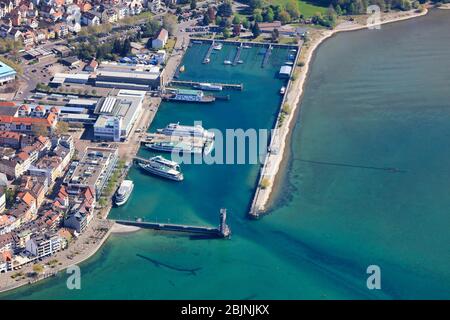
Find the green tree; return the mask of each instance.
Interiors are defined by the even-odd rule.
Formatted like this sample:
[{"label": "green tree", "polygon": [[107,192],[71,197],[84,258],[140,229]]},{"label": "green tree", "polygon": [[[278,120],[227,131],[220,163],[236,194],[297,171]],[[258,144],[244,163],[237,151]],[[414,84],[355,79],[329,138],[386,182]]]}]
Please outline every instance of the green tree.
[{"label": "green tree", "polygon": [[33,269],[33,273],[34,272],[38,275],[44,271],[44,267],[40,264],[35,264],[32,269]]},{"label": "green tree", "polygon": [[279,15],[279,19],[283,25],[284,24],[289,23],[291,21],[291,17],[289,13],[287,11],[283,10],[284,11],[281,11]]},{"label": "green tree", "polygon": [[275,21],[274,20],[274,12],[272,8],[270,7],[268,7],[263,17],[264,21],[271,22]]},{"label": "green tree", "polygon": [[55,132],[57,135],[66,134],[68,132],[69,128],[69,127],[68,123],[63,121],[59,121],[57,124]]},{"label": "green tree", "polygon": [[255,9],[253,12],[253,17],[255,22],[261,22],[263,21],[262,10],[260,9]]},{"label": "green tree", "polygon": [[177,27],[177,17],[171,14],[166,14],[163,18],[163,28],[167,30],[170,35],[174,35],[175,32]]},{"label": "green tree", "polygon": [[157,20],[155,19],[151,19],[143,26],[142,31],[143,31],[142,36],[146,38],[149,37],[153,37],[158,33],[161,28],[160,22]]},{"label": "green tree", "polygon": [[252,26],[252,31],[254,38],[258,37],[261,33],[260,29],[258,25],[258,23],[254,23]]},{"label": "green tree", "polygon": [[242,23],[242,25],[245,29],[249,29],[250,27],[250,23],[247,18],[243,18]]},{"label": "green tree", "polygon": [[236,14],[233,18],[232,23],[233,25],[237,25],[241,24],[241,20],[239,16],[237,15]]},{"label": "green tree", "polygon": [[230,30],[227,28],[225,28],[222,33],[224,38],[226,39],[230,37],[231,35]]},{"label": "green tree", "polygon": [[15,202],[16,197],[16,193],[14,189],[8,188],[5,190],[6,206],[8,208],[12,207]]},{"label": "green tree", "polygon": [[300,14],[300,13],[297,2],[294,0],[289,0],[289,1],[286,5],[286,10],[289,14],[291,18],[291,19],[295,20],[299,18]]},{"label": "green tree", "polygon": [[254,9],[258,8],[262,8],[263,5],[262,0],[248,0],[247,4],[249,5],[250,9],[254,10]]},{"label": "green tree", "polygon": [[121,55],[124,56],[128,55],[131,51],[131,42],[128,38],[124,41],[121,51]]},{"label": "green tree", "polygon": [[33,134],[36,136],[48,136],[49,132],[47,127],[45,125],[38,123],[34,124],[33,123],[32,130]]},{"label": "green tree", "polygon": [[196,0],[191,0],[190,3],[190,8],[191,10],[195,10],[197,8],[197,4]]},{"label": "green tree", "polygon": [[206,14],[204,14],[203,17],[202,21],[202,25],[206,26],[210,24],[211,20],[210,20],[208,15]]},{"label": "green tree", "polygon": [[232,7],[231,5],[231,1],[227,0],[226,1],[219,5],[217,14],[223,17],[231,17],[233,13]]},{"label": "green tree", "polygon": [[276,42],[278,40],[279,36],[279,30],[276,28],[272,31],[271,36],[272,42]]}]

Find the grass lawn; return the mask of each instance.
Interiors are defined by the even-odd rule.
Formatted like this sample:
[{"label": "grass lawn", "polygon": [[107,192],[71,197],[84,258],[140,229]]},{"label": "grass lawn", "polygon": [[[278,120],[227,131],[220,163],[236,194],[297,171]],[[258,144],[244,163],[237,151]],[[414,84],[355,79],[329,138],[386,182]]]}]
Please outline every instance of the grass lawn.
[{"label": "grass lawn", "polygon": [[171,53],[176,43],[176,38],[169,38],[167,41],[166,45],[165,46],[165,50],[166,50],[170,53]]},{"label": "grass lawn", "polygon": [[[298,6],[301,14],[303,14],[305,18],[308,18],[312,16],[316,13],[319,12],[321,13],[325,13],[328,7],[329,3],[329,1],[325,0],[298,0]],[[271,4],[277,4],[283,6],[289,1],[287,0],[266,0],[266,3]]]}]

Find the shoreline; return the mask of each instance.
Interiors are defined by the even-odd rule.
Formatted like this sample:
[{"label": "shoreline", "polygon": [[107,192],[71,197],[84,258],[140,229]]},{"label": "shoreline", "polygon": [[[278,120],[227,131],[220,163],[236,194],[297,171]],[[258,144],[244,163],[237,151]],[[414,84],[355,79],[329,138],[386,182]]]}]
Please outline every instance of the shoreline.
[{"label": "shoreline", "polygon": [[[291,143],[292,132],[296,123],[293,119],[297,119],[300,115],[300,105],[304,90],[305,85],[308,78],[312,61],[317,50],[322,43],[336,34],[340,32],[346,32],[362,30],[369,27],[358,23],[347,22],[343,22],[331,30],[327,30],[322,33],[319,38],[314,40],[312,45],[307,47],[305,52],[299,56],[298,60],[304,62],[304,66],[299,70],[297,65],[293,72],[299,72],[298,79],[292,82],[287,94],[285,102],[292,108],[285,121],[279,129],[281,135],[279,151],[276,153],[269,153],[267,156],[258,179],[258,183],[252,201],[251,209],[249,213],[250,217],[257,219],[268,212],[268,207],[273,204],[274,197],[279,190],[281,181],[280,176],[283,172],[279,169],[286,169],[288,158],[286,149],[286,145]],[[424,16],[430,11],[426,8],[421,13],[414,9],[403,14],[398,12],[392,13],[387,18],[371,26],[377,26],[385,24],[398,22]],[[267,179],[269,185],[264,188],[261,187],[262,181]],[[282,109],[280,105],[280,114]]]},{"label": "shoreline", "polygon": [[[283,132],[282,132],[280,148],[276,160],[272,169],[271,183],[264,191],[262,211],[258,210],[262,215],[268,203],[273,200],[273,194],[278,188],[280,177],[280,167],[286,168],[287,155],[286,144],[290,143],[291,135],[296,122],[291,119],[296,119],[300,114],[300,102],[303,94],[304,86],[308,77],[310,65],[317,48],[327,39],[339,32],[346,31],[357,31],[368,27],[360,24],[353,24],[353,26],[339,29],[339,25],[335,30],[327,30],[315,41],[307,49],[305,59],[300,52],[297,62],[300,58],[305,64],[300,71],[298,79],[292,82],[291,86],[286,94],[286,101],[292,108],[282,126]],[[108,227],[108,231],[101,237],[94,247],[83,251],[81,255],[68,263],[64,263],[56,267],[41,277],[34,279],[31,283],[29,278],[22,279],[11,285],[0,287],[0,293],[5,293],[30,284],[34,284],[65,270],[71,266],[80,264],[86,261],[95,255],[107,240],[111,234],[122,234],[139,231],[141,229],[137,227],[119,226],[115,223]],[[410,12],[406,15],[382,21],[380,24],[391,23],[426,15],[429,11],[424,9],[424,12]],[[98,223],[105,222],[112,223],[107,219],[111,207],[108,206],[101,219],[96,219]],[[67,254],[66,250],[46,259],[40,263],[44,264],[49,260],[55,259]],[[26,273],[26,269],[32,269],[32,264],[16,271]],[[9,272],[2,275],[10,281],[10,276],[14,272]],[[257,189],[260,188],[261,179],[265,177],[262,173],[258,181]],[[80,238],[76,242],[82,242]],[[297,66],[294,70],[299,70]],[[94,229],[94,224],[90,226]]]},{"label": "shoreline", "polygon": [[[13,284],[5,287],[0,287],[0,293],[4,294],[5,293],[19,288],[28,285],[35,284],[44,280],[52,277],[72,266],[81,264],[89,259],[94,256],[107,240],[112,232],[112,226],[109,226],[108,230],[105,234],[95,246],[92,250],[86,250],[82,256],[77,259],[75,258],[71,263],[59,265],[53,269],[36,279],[31,282],[30,283],[31,279],[27,278],[20,280]],[[61,251],[54,255],[46,258],[39,264],[45,265],[45,262],[59,258],[61,258],[60,255],[67,254],[67,249],[62,251]],[[25,274],[27,268],[30,269],[34,264],[26,266],[22,269],[15,271],[18,272],[24,272]],[[3,276],[8,277],[14,273],[12,271],[7,273],[3,274]],[[99,219],[98,218],[97,223],[103,221],[107,221],[109,220]]]}]

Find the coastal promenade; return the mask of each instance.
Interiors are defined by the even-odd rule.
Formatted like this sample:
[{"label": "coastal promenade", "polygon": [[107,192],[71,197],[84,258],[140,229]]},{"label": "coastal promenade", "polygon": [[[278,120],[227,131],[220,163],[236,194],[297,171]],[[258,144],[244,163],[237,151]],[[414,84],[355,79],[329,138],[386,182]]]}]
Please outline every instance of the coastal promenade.
[{"label": "coastal promenade", "polygon": [[40,274],[35,274],[33,270],[33,262],[23,267],[19,270],[13,271],[6,273],[0,274],[0,292],[11,290],[28,284],[37,282],[55,275],[59,272],[64,270],[71,266],[79,264],[93,256],[109,237],[114,222],[103,219],[93,218],[86,231],[80,235],[78,239],[67,248],[38,262],[40,265],[44,266],[44,271]]},{"label": "coastal promenade", "polygon": [[[429,12],[427,9],[421,12],[414,10],[403,12],[395,12],[382,14],[379,23],[368,26],[365,22],[361,22],[361,20],[366,21],[367,16],[362,16],[359,23],[358,21],[352,22],[348,21],[340,23],[335,29],[322,31],[314,35],[309,42],[303,45],[301,54],[298,60],[304,63],[304,67],[296,66],[293,72],[296,76],[295,80],[290,82],[283,100],[275,126],[276,130],[271,141],[269,151],[259,173],[259,179],[249,211],[249,216],[256,219],[267,212],[267,206],[276,187],[278,174],[284,160],[286,160],[285,153],[285,148],[294,125],[293,119],[296,119],[299,109],[300,102],[309,70],[313,55],[322,42],[339,32],[355,31],[388,23],[392,23],[425,15]],[[283,111],[283,105],[289,106],[289,111],[286,117],[281,121],[280,115]]]}]

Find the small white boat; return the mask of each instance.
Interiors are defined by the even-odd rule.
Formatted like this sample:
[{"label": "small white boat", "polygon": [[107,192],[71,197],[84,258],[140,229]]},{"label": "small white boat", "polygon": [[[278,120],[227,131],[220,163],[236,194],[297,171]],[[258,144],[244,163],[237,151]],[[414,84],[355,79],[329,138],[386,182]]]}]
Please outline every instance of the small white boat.
[{"label": "small white boat", "polygon": [[213,49],[216,50],[221,50],[223,46],[222,43],[216,43],[218,44],[214,44]]},{"label": "small white boat", "polygon": [[117,206],[121,206],[126,203],[130,196],[133,190],[134,186],[134,185],[133,181],[129,180],[124,180],[121,184],[115,195],[115,203]]},{"label": "small white boat", "polygon": [[252,48],[251,47],[250,45],[243,45],[243,48],[248,49]]},{"label": "small white boat", "polygon": [[280,94],[283,95],[284,95],[286,90],[285,86],[282,86],[280,90]]},{"label": "small white boat", "polygon": [[179,70],[180,72],[184,72],[185,71],[185,67],[186,66],[182,65]]},{"label": "small white boat", "polygon": [[206,58],[203,63],[209,63],[210,62],[210,58]]},{"label": "small white boat", "polygon": [[245,62],[242,60],[237,61],[238,64],[243,64]]},{"label": "small white boat", "polygon": [[233,63],[229,60],[225,60],[224,63],[226,65],[230,65]]}]

